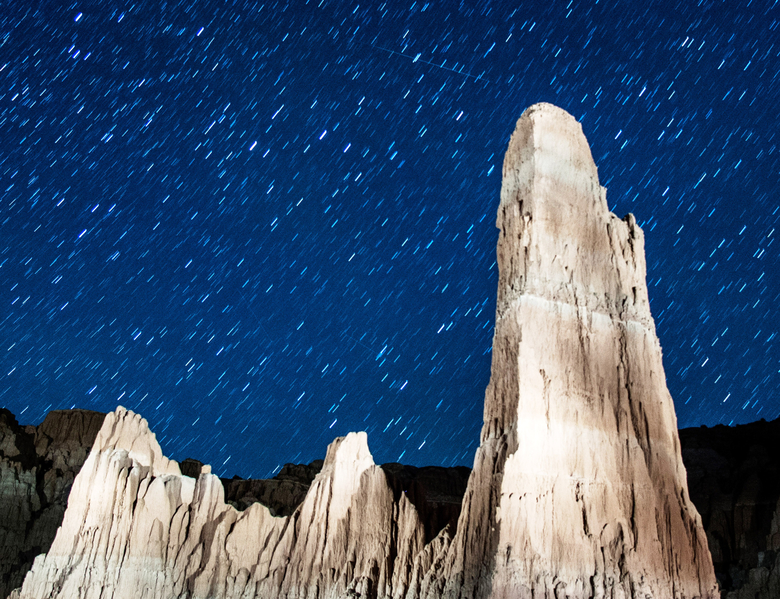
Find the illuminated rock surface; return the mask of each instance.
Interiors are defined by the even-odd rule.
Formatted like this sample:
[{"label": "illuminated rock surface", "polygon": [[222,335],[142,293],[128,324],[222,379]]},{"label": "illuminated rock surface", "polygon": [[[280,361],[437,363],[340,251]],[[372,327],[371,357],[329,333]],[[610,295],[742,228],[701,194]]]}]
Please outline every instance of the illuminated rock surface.
[{"label": "illuminated rock surface", "polygon": [[197,480],[181,475],[177,464],[163,457],[154,435],[141,417],[121,408],[108,415],[91,453],[73,487],[63,524],[47,555],[38,557],[20,592],[22,597],[236,597],[305,597],[319,589],[320,596],[345,596],[349,593],[368,596],[403,596],[415,558],[424,550],[425,532],[411,503],[402,492],[396,499],[381,468],[374,464],[363,433],[353,433],[331,443],[321,473],[316,476],[302,505],[289,517],[275,517],[260,503],[240,512],[225,503],[222,482],[205,467]]},{"label": "illuminated rock surface", "polygon": [[610,213],[586,140],[576,119],[550,104],[539,104],[529,108],[519,121],[506,154],[497,224],[499,280],[491,378],[486,394],[483,429],[455,540],[447,558],[444,590],[447,597],[613,597],[717,597],[716,581],[701,520],[688,495],[672,400],[666,387],[661,350],[650,313],[645,278],[644,238],[631,214],[622,220]]},{"label": "illuminated rock surface", "polygon": [[431,539],[414,504],[373,461],[363,432],[335,440],[303,503],[288,517],[275,517],[260,503],[240,512],[225,503],[221,480],[205,471],[196,480],[181,475],[178,465],[165,459],[145,420],[121,408],[109,415],[74,486],[63,524],[48,554],[37,559],[21,590],[21,598],[318,597],[551,597],[714,598],[718,592],[701,519],[688,496],[672,401],[666,388],[661,353],[647,299],[643,237],[632,216],[622,220],[610,214],[582,128],[569,114],[548,104],[531,106],[521,117],[506,154],[498,220],[499,284],[491,379],[486,393],[483,430],[456,531],[447,526]]}]

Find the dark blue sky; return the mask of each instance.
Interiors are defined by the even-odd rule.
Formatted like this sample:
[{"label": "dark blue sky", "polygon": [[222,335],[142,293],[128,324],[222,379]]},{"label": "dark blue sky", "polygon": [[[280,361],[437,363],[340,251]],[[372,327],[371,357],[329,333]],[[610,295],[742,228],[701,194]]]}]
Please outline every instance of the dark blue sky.
[{"label": "dark blue sky", "polygon": [[266,476],[285,462],[322,458],[328,441],[351,430],[367,430],[376,461],[470,466],[481,426],[484,389],[488,381],[496,289],[495,220],[504,150],[517,119],[528,105],[544,100],[562,106],[582,122],[614,213],[634,212],[646,234],[649,293],[680,426],[745,422],[780,414],[777,332],[780,144],[780,5],[776,2],[551,2],[512,7],[503,2],[202,2],[11,2],[0,17],[0,401],[26,423],[38,423],[49,409],[79,407],[108,411],[121,404],[146,416],[166,451],[175,458],[198,457],[224,475]]}]

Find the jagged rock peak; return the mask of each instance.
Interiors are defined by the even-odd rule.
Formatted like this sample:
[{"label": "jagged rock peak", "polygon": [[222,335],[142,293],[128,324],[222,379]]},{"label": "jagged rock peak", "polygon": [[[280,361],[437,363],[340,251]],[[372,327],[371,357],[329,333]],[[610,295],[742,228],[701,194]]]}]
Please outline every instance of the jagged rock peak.
[{"label": "jagged rock peak", "polygon": [[119,448],[127,451],[130,458],[142,465],[152,468],[153,475],[169,474],[182,475],[178,463],[164,456],[154,433],[149,429],[148,422],[139,415],[126,409],[122,406],[118,406],[114,412],[107,414],[93,445],[93,452],[106,452]]},{"label": "jagged rock peak", "polygon": [[633,320],[654,331],[645,282],[644,237],[631,213],[622,221],[608,210],[606,191],[599,183],[598,173],[580,123],[564,110],[543,102],[527,109],[518,121],[504,160],[501,194],[497,225],[501,232],[497,250],[500,269],[498,318],[519,295],[535,296],[548,301],[560,302]]},{"label": "jagged rock peak", "polygon": [[396,498],[383,471],[373,463],[365,433],[352,433],[330,444],[322,471],[315,477],[304,500],[290,516],[275,517],[268,508],[256,502],[241,513],[225,503],[222,482],[203,465],[197,480],[179,473],[177,464],[164,458],[144,419],[120,407],[106,418],[87,461],[75,481],[63,523],[47,555],[39,555],[17,596],[23,599],[74,599],[98,596],[119,599],[141,596],[151,599],[182,597],[225,599],[370,596],[401,596],[427,572],[431,551],[420,561],[426,535],[415,508],[403,494]]},{"label": "jagged rock peak", "polygon": [[349,503],[359,487],[361,476],[366,470],[375,465],[372,455],[369,451],[366,432],[351,432],[347,436],[337,438],[329,445],[320,477],[332,477],[332,493],[331,516],[337,519],[343,518],[349,507]]}]

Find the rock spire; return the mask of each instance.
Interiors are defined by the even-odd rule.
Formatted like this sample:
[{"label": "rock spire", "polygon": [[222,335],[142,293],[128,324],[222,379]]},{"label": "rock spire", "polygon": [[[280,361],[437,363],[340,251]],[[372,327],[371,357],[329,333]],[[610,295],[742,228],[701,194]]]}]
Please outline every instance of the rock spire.
[{"label": "rock spire", "polygon": [[689,499],[672,400],[666,387],[661,351],[650,312],[646,285],[643,235],[631,214],[621,221],[609,211],[591,154],[579,123],[565,111],[545,103],[530,107],[519,120],[504,160],[501,199],[497,217],[499,282],[490,385],[486,392],[483,429],[456,536],[447,558],[446,597],[621,597],[688,598],[717,596],[717,586],[700,517]]}]

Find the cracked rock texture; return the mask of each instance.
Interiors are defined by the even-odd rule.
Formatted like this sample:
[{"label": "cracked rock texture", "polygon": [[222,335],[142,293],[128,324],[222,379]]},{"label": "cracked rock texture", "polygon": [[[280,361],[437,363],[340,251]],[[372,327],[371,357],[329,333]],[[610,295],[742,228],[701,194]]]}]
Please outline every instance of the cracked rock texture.
[{"label": "cracked rock texture", "polygon": [[14,416],[7,409],[0,409],[0,597],[5,597],[15,588],[20,586],[36,555],[48,549],[63,518],[69,492],[75,477],[85,460],[105,415],[101,413],[82,410],[51,411],[39,426],[19,426]]},{"label": "cracked rock texture", "polygon": [[121,408],[108,416],[72,489],[64,521],[48,553],[37,558],[17,598],[160,598],[454,598],[714,598],[718,591],[701,519],[689,498],[672,401],[666,389],[661,354],[647,300],[643,236],[631,215],[622,221],[610,213],[580,124],[565,112],[545,103],[530,107],[519,120],[506,155],[498,218],[499,285],[491,378],[485,399],[483,432],[457,524],[442,511],[436,526],[426,526],[424,511],[436,494],[422,498],[413,476],[374,464],[363,432],[334,440],[302,503],[288,516],[277,516],[257,502],[241,512],[225,502],[223,483],[204,466],[196,480],[181,474],[178,464],[166,459],[144,419]]},{"label": "cracked rock texture", "polygon": [[491,376],[485,399],[483,428],[456,535],[445,561],[443,594],[448,597],[582,597],[685,598],[718,596],[716,581],[701,520],[688,495],[672,400],[666,387],[660,347],[649,308],[645,276],[644,237],[631,214],[622,220],[610,213],[586,139],[578,122],[564,111],[547,103],[530,107],[519,120],[505,157],[497,223],[499,280]]}]

